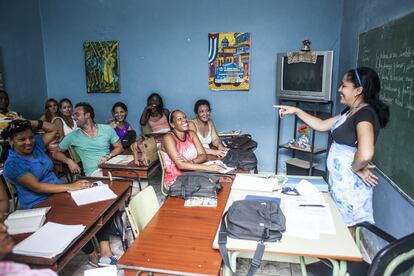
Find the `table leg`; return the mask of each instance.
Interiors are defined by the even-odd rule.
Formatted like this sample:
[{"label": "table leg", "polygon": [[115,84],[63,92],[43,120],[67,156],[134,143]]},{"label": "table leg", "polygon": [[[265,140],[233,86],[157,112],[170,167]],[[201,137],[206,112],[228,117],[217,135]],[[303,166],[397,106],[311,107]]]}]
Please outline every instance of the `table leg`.
[{"label": "table leg", "polygon": [[140,177],[141,176],[137,175],[137,179],[139,187],[139,191],[142,191],[141,182],[140,181]]},{"label": "table leg", "polygon": [[347,270],[347,265],[346,261],[342,260],[338,261],[338,260],[331,259],[327,259],[332,263],[333,267],[332,274],[334,276],[344,276],[348,275]]},{"label": "table leg", "polygon": [[225,265],[224,266],[224,276],[232,276],[233,274],[232,270],[233,271],[236,271],[237,262],[237,258],[240,253],[241,252],[228,252],[231,269]]},{"label": "table leg", "polygon": [[299,257],[300,262],[301,272],[302,272],[302,276],[307,276],[307,271],[306,269],[305,258],[302,256]]}]

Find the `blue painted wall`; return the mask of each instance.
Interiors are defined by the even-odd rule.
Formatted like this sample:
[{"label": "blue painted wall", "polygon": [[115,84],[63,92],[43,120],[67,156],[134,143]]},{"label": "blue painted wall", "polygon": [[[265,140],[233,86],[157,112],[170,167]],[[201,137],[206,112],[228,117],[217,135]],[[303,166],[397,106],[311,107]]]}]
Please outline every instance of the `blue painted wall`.
[{"label": "blue painted wall", "polygon": [[26,118],[38,118],[43,110],[45,101],[47,97],[47,89],[45,75],[41,22],[38,4],[38,1],[26,1],[22,0],[12,1],[0,0],[0,71],[2,71],[6,90],[9,94],[10,98],[10,109],[20,111]]},{"label": "blue painted wall", "polygon": [[[344,2],[344,10],[341,35],[339,75],[343,75],[348,69],[356,67],[359,34],[384,24],[392,20],[414,11],[414,1],[410,0],[372,0],[368,1],[348,0]],[[398,237],[414,232],[414,208],[413,204],[406,200],[388,179],[380,176],[380,182],[374,191],[374,217],[378,226],[392,234]]]},{"label": "blue painted wall", "polygon": [[[137,129],[140,114],[144,107],[147,96],[153,91],[160,91],[168,108],[181,108],[191,117],[194,102],[201,97],[211,101],[214,119],[219,130],[238,129],[252,134],[259,144],[257,151],[260,170],[273,171],[275,162],[276,112],[271,106],[276,102],[275,90],[276,72],[276,53],[299,50],[303,38],[310,38],[313,50],[335,50],[334,88],[336,83],[342,8],[342,1],[323,0],[319,1],[282,1],[266,0],[256,1],[242,0],[232,1],[210,0],[160,0],[90,1],[84,0],[64,1],[40,0],[48,93],[50,97],[60,98],[68,96],[75,101],[89,101],[95,106],[98,121],[103,122],[111,116],[110,109],[114,102],[120,100],[126,102],[130,108],[129,119]],[[234,32],[251,31],[252,50],[251,67],[251,86],[249,92],[214,92],[207,89],[207,46],[209,32]],[[85,91],[85,75],[82,42],[93,40],[118,40],[120,44],[121,95],[87,95]]]}]

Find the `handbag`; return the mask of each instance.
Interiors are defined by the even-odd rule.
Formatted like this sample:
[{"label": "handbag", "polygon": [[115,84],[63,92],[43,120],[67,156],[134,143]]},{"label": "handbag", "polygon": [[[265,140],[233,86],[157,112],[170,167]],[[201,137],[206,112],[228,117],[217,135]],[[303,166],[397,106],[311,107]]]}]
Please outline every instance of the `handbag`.
[{"label": "handbag", "polygon": [[252,150],[252,151],[256,149],[258,144],[257,142],[253,140],[250,134],[244,134],[242,135],[236,136],[226,141],[226,143],[227,147],[235,149]]},{"label": "handbag", "polygon": [[220,253],[225,264],[231,269],[228,255],[226,245],[228,237],[239,239],[259,241],[247,275],[252,276],[260,266],[262,257],[264,253],[265,247],[264,242],[273,242],[280,241],[282,237],[282,232],[286,231],[286,222],[285,217],[280,208],[279,204],[270,200],[240,200],[232,203],[227,212],[223,215],[220,228],[218,241]]},{"label": "handbag", "polygon": [[154,163],[158,158],[157,151],[157,147],[154,137],[149,137],[151,138],[141,139],[137,139],[130,147],[131,150],[134,157],[134,163],[139,166],[149,166]]},{"label": "handbag", "polygon": [[175,181],[169,188],[169,195],[186,199],[190,197],[217,197],[218,192],[222,187],[217,176],[210,174],[198,172],[186,172],[177,177]]},{"label": "handbag", "polygon": [[253,151],[251,150],[247,150],[239,148],[235,149],[231,148],[227,153],[222,162],[229,167],[233,167],[238,168],[249,171],[254,169],[254,173],[257,173],[257,158]]}]

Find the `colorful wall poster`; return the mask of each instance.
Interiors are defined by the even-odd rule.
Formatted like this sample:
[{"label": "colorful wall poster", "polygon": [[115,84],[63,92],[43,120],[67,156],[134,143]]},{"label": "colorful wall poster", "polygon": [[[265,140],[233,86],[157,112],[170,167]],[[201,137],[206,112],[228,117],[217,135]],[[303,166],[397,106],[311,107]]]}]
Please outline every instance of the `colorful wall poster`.
[{"label": "colorful wall poster", "polygon": [[209,75],[208,86],[210,90],[249,90],[250,45],[250,33],[246,32],[227,32],[225,33],[209,33],[209,44],[208,69]]},{"label": "colorful wall poster", "polygon": [[83,46],[84,48],[86,77],[87,93],[120,93],[120,83],[119,78],[120,74],[119,65],[119,43],[116,41],[100,41],[98,42],[84,42]]}]

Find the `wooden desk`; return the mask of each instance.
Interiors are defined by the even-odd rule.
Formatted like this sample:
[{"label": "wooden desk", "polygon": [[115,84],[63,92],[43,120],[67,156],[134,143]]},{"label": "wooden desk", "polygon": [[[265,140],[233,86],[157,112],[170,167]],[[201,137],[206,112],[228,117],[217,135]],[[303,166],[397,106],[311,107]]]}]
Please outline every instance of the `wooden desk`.
[{"label": "wooden desk", "polygon": [[111,172],[112,176],[119,177],[131,178],[148,179],[157,171],[160,166],[159,160],[155,160],[151,165],[141,167],[137,165],[132,160],[128,165],[109,164],[105,163],[101,165],[102,170],[104,176],[108,176],[108,172]]},{"label": "wooden desk", "polygon": [[[320,239],[307,239],[284,235],[280,242],[272,243],[270,242],[266,243],[265,253],[282,254],[293,256],[310,257],[329,259],[333,264],[333,275],[345,275],[346,271],[346,261],[362,261],[362,257],[350,233],[342,219],[332,199],[328,193],[324,193],[324,197],[329,206],[333,218],[336,234],[320,234]],[[234,269],[236,265],[236,259],[240,252],[254,252],[258,242],[229,238],[226,246],[229,251],[229,255],[232,265]],[[283,209],[283,195],[277,192],[270,193],[235,189],[231,191],[225,210],[229,208],[234,201],[244,199],[246,195],[273,196],[282,198],[282,211]],[[218,238],[219,226],[214,240],[213,247],[218,249]],[[225,275],[231,274],[227,266],[225,269]],[[304,268],[304,260],[301,258],[302,271]]]},{"label": "wooden desk", "polygon": [[[103,201],[81,206],[77,206],[71,197],[69,193],[60,193],[51,195],[48,199],[37,205],[36,207],[43,207],[52,206],[51,210],[47,213],[46,222],[50,221],[52,222],[71,225],[76,224],[82,224],[86,226],[85,231],[79,236],[60,254],[51,259],[21,255],[9,254],[5,259],[28,264],[32,267],[41,268],[49,268],[56,271],[61,270],[83,247],[97,232],[113,215],[119,208],[131,195],[131,180],[115,180],[111,182],[108,180],[101,180],[108,185],[118,197],[114,199]],[[30,235],[28,234],[21,234],[12,236],[16,244]]]},{"label": "wooden desk", "polygon": [[222,182],[223,188],[218,197],[218,205],[216,208],[198,207],[184,207],[184,203],[183,199],[169,197],[157,213],[118,262],[118,267],[126,268],[126,275],[132,275],[132,270],[138,270],[170,274],[182,274],[219,275],[222,260],[218,251],[213,249],[211,245],[228,197],[230,191],[231,179],[226,182]]}]

